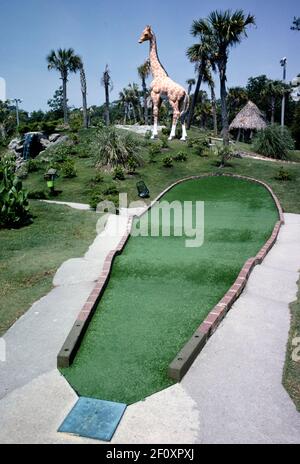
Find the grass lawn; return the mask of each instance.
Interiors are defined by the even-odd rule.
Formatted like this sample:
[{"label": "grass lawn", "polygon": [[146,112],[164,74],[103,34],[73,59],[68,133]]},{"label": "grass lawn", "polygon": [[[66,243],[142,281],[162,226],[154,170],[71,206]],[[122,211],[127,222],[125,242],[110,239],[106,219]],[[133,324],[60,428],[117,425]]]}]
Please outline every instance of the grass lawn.
[{"label": "grass lawn", "polygon": [[174,383],[167,376],[168,365],[212,308],[222,297],[235,280],[244,262],[250,257],[255,255],[270,235],[278,216],[273,200],[267,191],[262,186],[238,179],[221,177],[187,181],[175,187],[164,196],[162,200],[175,201],[205,201],[205,238],[203,246],[198,248],[185,248],[185,238],[172,235],[168,237],[131,237],[123,252],[114,262],[111,277],[72,366],[61,371],[79,395],[128,403],[133,403]]},{"label": "grass lawn", "polygon": [[44,295],[51,289],[53,276],[58,267],[68,258],[82,256],[96,235],[95,227],[97,218],[96,213],[77,211],[64,206],[53,205],[31,201],[31,211],[34,216],[34,223],[22,229],[0,230],[0,335],[4,333],[13,323],[20,316],[29,308],[32,303]]},{"label": "grass lawn", "polygon": [[[295,349],[295,353],[299,359],[300,353],[300,279],[297,285],[299,285],[299,289],[296,301],[290,304],[291,318],[291,325],[287,349],[286,358],[283,376],[283,384],[294,402],[298,411],[300,412],[300,361],[293,360],[292,353]],[[296,345],[291,344],[297,337],[298,339]]]}]

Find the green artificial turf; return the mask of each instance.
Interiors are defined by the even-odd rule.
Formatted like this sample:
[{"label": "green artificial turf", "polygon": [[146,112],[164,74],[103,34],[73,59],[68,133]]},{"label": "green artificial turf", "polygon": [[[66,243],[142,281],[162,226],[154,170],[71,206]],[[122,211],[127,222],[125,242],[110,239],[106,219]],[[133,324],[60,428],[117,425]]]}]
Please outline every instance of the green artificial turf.
[{"label": "green artificial turf", "polygon": [[198,180],[190,180],[176,186],[164,196],[163,200],[195,201],[200,200],[205,201],[205,237],[203,246],[196,248],[185,248],[185,237],[131,237],[122,253],[114,262],[111,277],[72,366],[61,371],[79,395],[127,403],[133,403],[174,383],[167,376],[167,367],[197,327],[233,283],[245,261],[255,255],[270,235],[278,216],[276,208],[270,195],[262,186],[238,179],[225,177],[211,177]]}]

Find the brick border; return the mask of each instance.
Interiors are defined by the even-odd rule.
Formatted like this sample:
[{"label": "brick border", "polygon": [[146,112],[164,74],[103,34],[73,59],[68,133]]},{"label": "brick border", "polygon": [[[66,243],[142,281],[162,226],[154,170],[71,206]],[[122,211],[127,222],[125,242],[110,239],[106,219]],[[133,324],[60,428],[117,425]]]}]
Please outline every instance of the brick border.
[{"label": "brick border", "polygon": [[265,183],[254,178],[238,175],[222,173],[218,174],[213,173],[186,177],[175,182],[162,191],[141,213],[128,218],[126,230],[115,249],[111,250],[106,257],[104,262],[102,271],[95,285],[86,302],[79,313],[76,320],[67,337],[57,357],[57,364],[58,368],[68,367],[72,364],[88,326],[100,299],[107,285],[109,279],[114,258],[121,253],[129,238],[134,217],[140,217],[144,214],[166,193],[175,186],[188,180],[220,176],[234,177],[254,182],[262,185],[268,190],[274,201],[278,211],[279,219],[274,228],[271,236],[269,239],[254,258],[249,258],[244,265],[237,279],[221,300],[212,310],[207,317],[197,329],[191,338],[180,351],[168,367],[168,375],[172,378],[179,381],[186,373],[196,357],[205,345],[207,340],[213,333],[232,305],[242,292],[252,270],[256,264],[260,264],[275,242],[281,226],[284,222],[283,212],[280,204],[276,196],[270,187]]}]

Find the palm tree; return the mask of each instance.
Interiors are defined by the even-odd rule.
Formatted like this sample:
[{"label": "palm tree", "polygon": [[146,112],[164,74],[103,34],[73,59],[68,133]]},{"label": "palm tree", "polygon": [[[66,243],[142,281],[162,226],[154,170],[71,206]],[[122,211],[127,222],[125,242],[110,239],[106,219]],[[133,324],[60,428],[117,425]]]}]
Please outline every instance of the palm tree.
[{"label": "palm tree", "polygon": [[150,61],[146,60],[142,65],[138,67],[138,74],[142,82],[143,95],[144,115],[144,123],[148,125],[149,124],[148,117],[148,110],[147,99],[148,95],[146,83],[146,79],[147,79],[150,73]]},{"label": "palm tree", "polygon": [[86,77],[84,69],[83,62],[81,62],[80,71],[80,78],[81,86],[82,98],[83,106],[82,104],[83,118],[83,126],[84,128],[88,128],[88,121],[87,102],[87,90]]},{"label": "palm tree", "polygon": [[109,65],[106,65],[101,81],[101,82],[105,89],[105,119],[107,127],[110,123],[109,107],[110,105],[109,98],[109,94],[113,89],[113,84],[108,66]]},{"label": "palm tree", "polygon": [[220,84],[221,108],[223,132],[223,141],[225,145],[229,145],[229,129],[227,107],[226,96],[227,98],[226,83],[226,75],[229,52],[231,47],[241,42],[243,36],[247,36],[247,26],[255,24],[255,17],[250,14],[246,16],[243,10],[237,10],[233,12],[228,10],[224,11],[214,11],[210,13],[207,19],[200,19],[193,22],[192,29],[192,34],[201,38],[210,38],[214,45],[214,61],[216,64],[219,72]]},{"label": "palm tree", "polygon": [[64,124],[68,124],[68,119],[67,96],[67,87],[68,77],[69,73],[75,73],[80,70],[81,64],[81,58],[76,54],[72,48],[66,49],[61,49],[61,48],[56,51],[52,50],[47,57],[48,69],[51,70],[53,69],[59,71],[62,80],[63,94],[63,102],[64,120]]},{"label": "palm tree", "polygon": [[187,79],[186,82],[188,86],[188,95],[190,96],[192,89],[192,88],[195,84],[196,82],[194,78],[189,78],[191,79]]},{"label": "palm tree", "polygon": [[211,106],[213,118],[214,131],[214,135],[216,136],[218,132],[217,121],[217,109],[216,104],[215,87],[215,83],[211,71],[215,71],[215,64],[208,61],[206,64],[205,68],[203,70],[203,82],[207,83],[210,89],[211,95]]},{"label": "palm tree", "polygon": [[284,87],[281,81],[277,80],[268,80],[266,84],[266,86],[262,93],[264,97],[265,96],[269,99],[270,103],[271,119],[271,124],[274,124],[275,120],[275,113],[276,99],[282,97],[284,93]]},{"label": "palm tree", "polygon": [[197,102],[199,92],[202,81],[203,75],[203,71],[205,68],[208,61],[213,62],[213,49],[214,45],[210,37],[198,32],[196,34],[194,30],[194,23],[190,32],[195,36],[197,34],[200,38],[200,43],[192,45],[186,52],[188,57],[191,62],[196,64],[195,68],[198,75],[195,89],[193,97],[188,116],[187,126],[188,130],[190,128],[193,117],[195,106]]}]

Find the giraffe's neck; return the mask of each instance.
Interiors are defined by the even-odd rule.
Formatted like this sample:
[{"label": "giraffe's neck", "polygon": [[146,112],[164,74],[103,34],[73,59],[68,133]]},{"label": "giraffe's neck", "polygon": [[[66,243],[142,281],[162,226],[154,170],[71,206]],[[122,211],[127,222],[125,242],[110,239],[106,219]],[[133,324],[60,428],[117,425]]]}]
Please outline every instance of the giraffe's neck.
[{"label": "giraffe's neck", "polygon": [[167,77],[168,75],[167,73],[160,62],[157,51],[157,47],[156,38],[154,34],[152,38],[150,41],[150,61],[151,71],[154,78],[159,77]]}]

